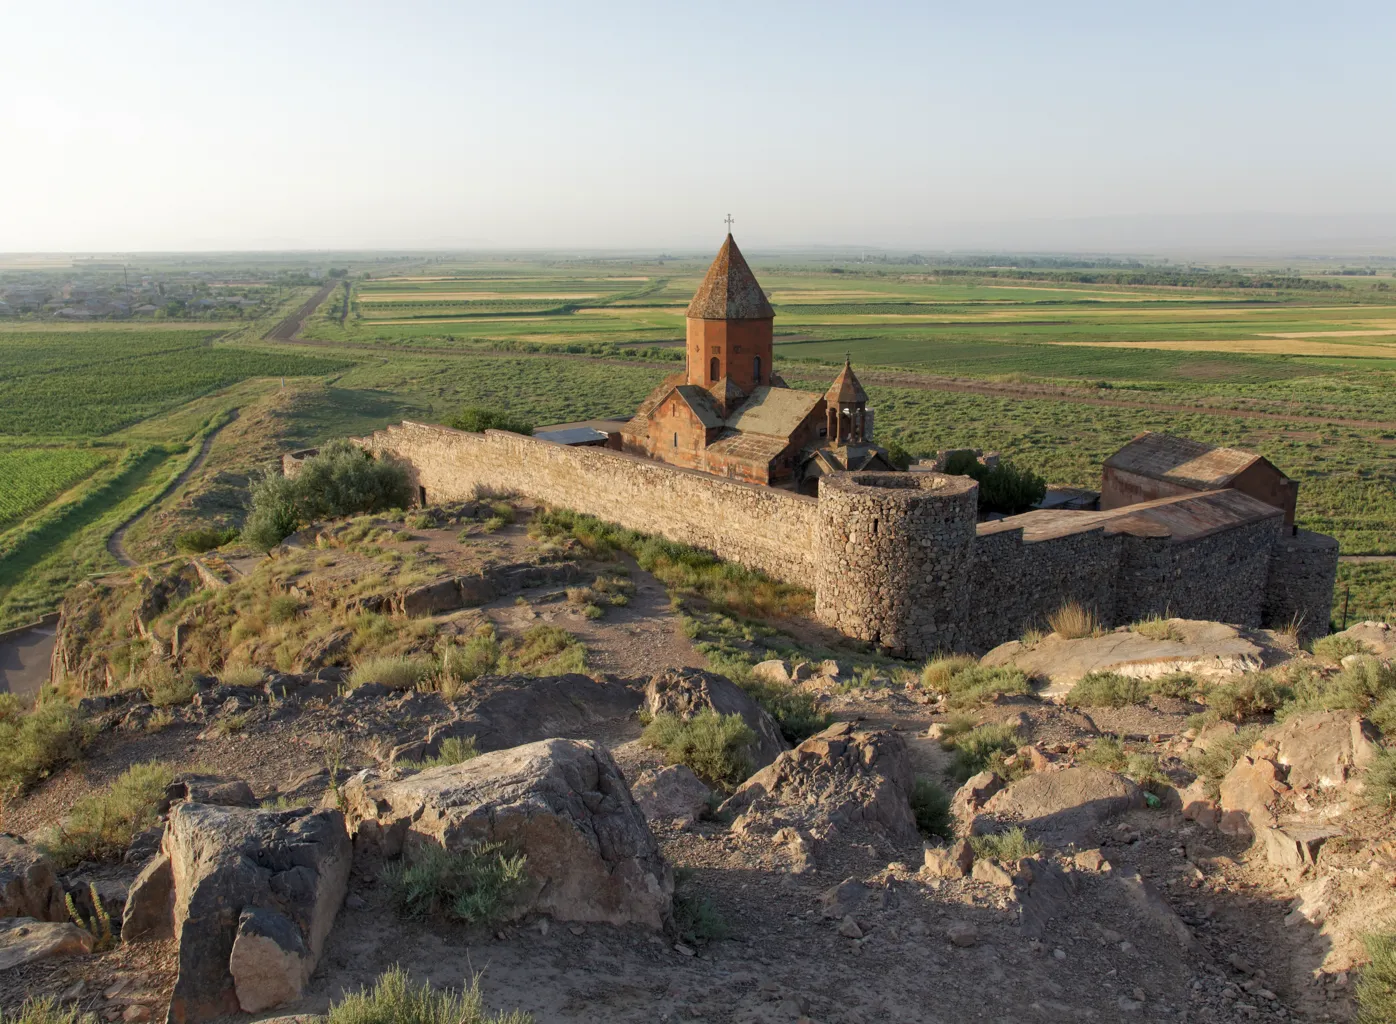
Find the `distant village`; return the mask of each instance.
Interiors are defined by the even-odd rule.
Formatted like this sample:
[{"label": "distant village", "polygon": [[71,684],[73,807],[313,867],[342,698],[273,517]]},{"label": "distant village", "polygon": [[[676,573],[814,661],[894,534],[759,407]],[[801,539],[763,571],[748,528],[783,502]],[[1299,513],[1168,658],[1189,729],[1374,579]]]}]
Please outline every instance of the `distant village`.
[{"label": "distant village", "polygon": [[286,296],[287,288],[322,283],[328,272],[316,269],[280,273],[193,271],[152,271],[106,265],[99,268],[0,272],[0,317],[23,319],[85,321],[139,319],[222,320],[254,318],[271,310]]}]

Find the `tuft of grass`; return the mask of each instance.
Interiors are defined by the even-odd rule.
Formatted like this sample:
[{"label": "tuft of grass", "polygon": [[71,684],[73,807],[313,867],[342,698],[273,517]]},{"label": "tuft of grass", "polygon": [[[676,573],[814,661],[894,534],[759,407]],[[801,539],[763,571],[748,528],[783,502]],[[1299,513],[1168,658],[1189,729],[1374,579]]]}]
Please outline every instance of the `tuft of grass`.
[{"label": "tuft of grass", "polygon": [[1130,631],[1150,639],[1158,641],[1180,641],[1184,639],[1182,631],[1171,617],[1166,617],[1162,615],[1152,615],[1133,623],[1128,627]]},{"label": "tuft of grass", "polygon": [[1363,794],[1368,803],[1391,810],[1396,804],[1396,751],[1384,747],[1366,768],[1363,776],[1364,788]]},{"label": "tuft of grass", "polygon": [[942,738],[942,744],[953,750],[955,755],[951,772],[956,781],[962,783],[982,771],[997,766],[1006,757],[1016,752],[1021,744],[1021,739],[1015,726],[1010,724],[985,724],[959,734]]},{"label": "tuft of grass", "polygon": [[374,656],[359,661],[350,675],[349,685],[355,688],[370,683],[379,683],[392,689],[414,689],[430,675],[434,667],[431,658],[400,656]]},{"label": "tuft of grass", "polygon": [[225,685],[246,687],[260,685],[263,681],[265,674],[261,668],[250,665],[237,665],[225,667],[220,676],[220,682]]},{"label": "tuft of grass", "polygon": [[1029,839],[1023,827],[1014,827],[1002,832],[970,837],[969,841],[977,857],[996,859],[1003,862],[1009,862],[1036,855],[1042,851],[1043,845],[1040,841]]},{"label": "tuft of grass", "polygon": [[748,678],[739,683],[743,690],[768,712],[776,722],[787,742],[795,745],[828,727],[832,721],[832,714],[819,710],[815,697],[790,685]]},{"label": "tuft of grass", "polygon": [[1047,617],[1051,631],[1066,639],[1094,637],[1101,635],[1102,629],[1096,614],[1075,601],[1070,601],[1065,603]]},{"label": "tuft of grass", "polygon": [[1047,637],[1047,632],[1037,627],[1028,627],[1023,633],[1020,639],[1022,644],[1029,649],[1035,648],[1039,644]]},{"label": "tuft of grass", "polygon": [[194,696],[195,688],[191,680],[162,661],[152,660],[142,670],[139,676],[139,687],[143,692],[148,702],[158,707],[165,707],[189,703]]},{"label": "tuft of grass", "polygon": [[586,604],[583,610],[584,616],[589,620],[599,620],[605,615],[605,611],[601,606],[594,604]]},{"label": "tuft of grass", "polygon": [[1366,935],[1362,938],[1369,961],[1358,974],[1354,992],[1358,1006],[1357,1024],[1389,1024],[1396,1019],[1396,933],[1386,932]]},{"label": "tuft of grass", "polygon": [[242,714],[232,714],[220,718],[215,721],[213,729],[216,736],[223,738],[238,734],[247,726],[247,716]]},{"label": "tuft of grass", "polygon": [[25,1000],[17,1011],[3,1014],[0,1019],[5,1024],[97,1024],[98,1019],[95,1014],[81,1012],[76,1004],[64,1008],[60,1006],[55,997],[49,996],[41,999],[32,997]]},{"label": "tuft of grass", "polygon": [[1116,736],[1105,735],[1095,739],[1078,755],[1078,760],[1087,765],[1117,772],[1125,766],[1127,756],[1123,745]]},{"label": "tuft of grass", "polygon": [[967,708],[987,702],[1001,696],[1031,694],[1032,687],[1025,673],[1014,667],[990,667],[981,665],[973,658],[958,656],[933,659],[924,666],[921,673],[922,686],[943,695],[947,706],[953,709]]},{"label": "tuft of grass", "polygon": [[693,875],[691,870],[680,868],[675,870],[675,889],[673,902],[675,926],[679,938],[688,943],[700,943],[726,938],[730,933],[727,923],[711,899],[695,890],[692,883]]},{"label": "tuft of grass", "polygon": [[47,777],[60,767],[78,758],[89,738],[89,730],[77,710],[68,703],[52,700],[41,704],[26,713],[16,699],[0,704],[0,804],[13,799],[34,783]]},{"label": "tuft of grass", "polygon": [[949,840],[955,837],[954,823],[950,811],[951,797],[935,782],[925,777],[916,777],[910,797],[910,801],[918,829],[924,837],[938,837]]},{"label": "tuft of grass", "polygon": [[662,750],[671,763],[683,763],[711,784],[730,792],[751,774],[753,766],[747,751],[757,737],[738,714],[723,716],[708,708],[689,719],[666,713],[655,716],[644,731],[640,740],[650,747]]},{"label": "tuft of grass", "polygon": [[[350,994],[331,1007],[326,1018],[326,1024],[532,1024],[533,1017],[519,1011],[494,1014],[485,1008],[477,975],[463,990],[433,990],[428,983],[413,987],[406,971],[395,966],[378,978],[373,988]],[[76,1024],[68,1020],[17,1021],[17,1024]]]},{"label": "tuft of grass", "polygon": [[419,769],[423,769],[460,764],[480,756],[474,735],[466,737],[449,737],[443,740],[439,746],[437,754],[417,762],[404,762],[404,767]]},{"label": "tuft of grass", "polygon": [[1312,652],[1316,658],[1337,665],[1344,657],[1355,654],[1369,654],[1373,652],[1369,646],[1356,638],[1339,634],[1333,634],[1316,639],[1312,645]]},{"label": "tuft of grass", "polygon": [[535,624],[518,637],[509,639],[502,646],[498,672],[515,673],[541,677],[574,673],[586,673],[586,648],[574,635],[559,627]]},{"label": "tuft of grass", "polygon": [[267,619],[271,624],[282,624],[292,621],[301,613],[302,606],[298,598],[290,595],[277,595],[268,602]]},{"label": "tuft of grass", "polygon": [[60,870],[66,870],[83,861],[105,861],[119,859],[130,845],[135,835],[159,822],[158,810],[175,773],[170,765],[156,760],[133,765],[104,788],[79,799],[42,846]]},{"label": "tuft of grass", "polygon": [[510,903],[527,882],[526,857],[512,853],[501,843],[482,843],[451,853],[438,845],[427,845],[419,848],[411,862],[404,860],[389,866],[384,875],[398,910],[404,917],[421,918],[439,915],[464,923],[487,924],[500,920],[508,911]]}]

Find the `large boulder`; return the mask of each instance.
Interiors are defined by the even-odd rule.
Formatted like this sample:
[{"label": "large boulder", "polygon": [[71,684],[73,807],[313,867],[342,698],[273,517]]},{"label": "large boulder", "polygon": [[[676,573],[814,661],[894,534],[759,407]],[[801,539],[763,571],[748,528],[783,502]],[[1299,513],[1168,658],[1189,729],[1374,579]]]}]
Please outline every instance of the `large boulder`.
[{"label": "large boulder", "polygon": [[130,892],[123,921],[123,937],[128,941],[172,935],[178,942],[178,969],[167,1019],[173,1024],[184,1024],[237,1012],[258,1012],[299,998],[315,966],[346,889],[352,857],[343,815],[339,811],[299,809],[275,812],[185,802],[172,808],[160,855],[147,866]]},{"label": "large boulder", "polygon": [[46,856],[19,836],[4,834],[0,836],[0,918],[27,917],[42,921],[67,921],[63,890],[57,879],[53,864]]},{"label": "large boulder", "polygon": [[987,801],[983,810],[997,817],[1017,821],[1032,833],[1058,844],[1078,842],[1094,827],[1114,816],[1145,805],[1142,791],[1135,783],[1119,774],[1095,767],[1077,766],[1056,771],[1031,774],[1010,784]]},{"label": "large boulder", "polygon": [[554,738],[481,755],[463,763],[430,769],[406,778],[381,778],[368,771],[352,778],[345,789],[350,821],[355,831],[355,853],[367,866],[383,858],[406,857],[410,862],[428,843],[456,852],[484,842],[498,842],[526,856],[527,887],[513,908],[519,915],[535,909],[561,920],[666,927],[672,920],[673,875],[610,753],[595,742]]},{"label": "large boulder", "polygon": [[1251,755],[1241,756],[1222,780],[1219,787],[1221,815],[1218,827],[1225,833],[1249,838],[1277,823],[1277,805],[1279,796],[1289,789],[1284,780],[1284,771],[1276,762],[1253,751]]},{"label": "large boulder", "polygon": [[1168,624],[1175,639],[1154,639],[1122,627],[1100,636],[1070,639],[1053,634],[1031,645],[1013,640],[989,651],[980,663],[991,666],[1016,666],[1031,676],[1048,680],[1048,686],[1039,693],[1046,698],[1064,696],[1075,683],[1090,672],[1111,672],[1127,676],[1148,679],[1180,671],[1207,678],[1221,678],[1245,672],[1253,672],[1288,658],[1288,653],[1256,632],[1244,632],[1235,626],[1200,620],[1171,619]]},{"label": "large boulder", "polygon": [[1396,656],[1396,627],[1384,622],[1365,621],[1356,624],[1335,635],[1355,640],[1362,644],[1365,652],[1374,655],[1380,660],[1389,661]]},{"label": "large boulder", "polygon": [[653,677],[645,688],[646,708],[651,715],[672,714],[682,718],[690,718],[708,709],[724,716],[739,714],[757,738],[748,751],[754,767],[760,769],[770,764],[783,752],[789,749],[775,720],[743,690],[724,676],[695,668],[678,668],[667,670]]},{"label": "large boulder", "polygon": [[633,796],[647,818],[652,821],[665,820],[689,824],[696,820],[708,806],[713,791],[686,765],[670,765],[654,770],[647,770],[638,776],[632,789]]},{"label": "large boulder", "polygon": [[861,730],[853,723],[839,722],[781,755],[772,763],[742,784],[722,806],[719,812],[740,815],[733,828],[739,831],[774,832],[786,827],[823,832],[850,825],[871,826],[901,841],[916,841],[918,833],[909,800],[914,779],[906,743],[898,733],[888,730]]},{"label": "large boulder", "polygon": [[0,918],[0,972],[49,957],[91,953],[94,945],[94,937],[92,933],[73,924],[36,920],[30,916]]},{"label": "large boulder", "polygon": [[1315,790],[1341,787],[1375,757],[1379,749],[1377,731],[1353,711],[1329,711],[1294,716],[1266,732],[1265,741],[1274,747],[1274,762],[1288,769],[1285,780],[1291,788]]}]

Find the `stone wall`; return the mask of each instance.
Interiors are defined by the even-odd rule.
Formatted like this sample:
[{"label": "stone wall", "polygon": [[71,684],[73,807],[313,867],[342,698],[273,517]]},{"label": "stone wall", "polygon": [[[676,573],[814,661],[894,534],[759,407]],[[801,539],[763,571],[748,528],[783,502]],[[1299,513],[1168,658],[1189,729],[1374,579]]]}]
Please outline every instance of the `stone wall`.
[{"label": "stone wall", "polygon": [[819,499],[722,478],[607,449],[566,447],[507,432],[471,433],[407,422],[359,441],[366,449],[405,461],[424,501],[468,500],[480,489],[517,494],[698,547],[816,591],[816,616],[829,626],[906,658],[951,651],[982,651],[1046,624],[1048,616],[1070,600],[1092,610],[1107,627],[1158,614],[1220,620],[1246,626],[1285,625],[1298,616],[1309,636],[1327,632],[1338,543],[1317,534],[1281,532],[1282,512],[1180,536],[1160,523],[1074,519],[1028,517],[1028,540],[1022,522],[976,524],[977,485],[971,479],[931,473],[844,473],[822,478]]},{"label": "stone wall", "polygon": [[1302,530],[1291,532],[1287,530],[1276,540],[1271,558],[1263,605],[1263,617],[1266,625],[1277,629],[1297,622],[1301,638],[1306,640],[1327,634],[1333,610],[1334,586],[1340,546],[1335,538]]},{"label": "stone wall", "polygon": [[815,498],[719,478],[608,449],[567,447],[500,430],[477,434],[405,421],[358,442],[377,455],[391,455],[408,464],[414,486],[424,489],[427,502],[469,500],[479,488],[512,493],[598,517],[620,525],[712,551],[720,557],[754,567],[777,579],[808,586],[814,576]]},{"label": "stone wall", "polygon": [[898,655],[918,657],[934,651],[963,649],[967,642],[966,593],[970,583],[974,544],[978,484],[969,478],[923,473],[852,472],[822,477],[815,543],[816,614],[822,622]]}]

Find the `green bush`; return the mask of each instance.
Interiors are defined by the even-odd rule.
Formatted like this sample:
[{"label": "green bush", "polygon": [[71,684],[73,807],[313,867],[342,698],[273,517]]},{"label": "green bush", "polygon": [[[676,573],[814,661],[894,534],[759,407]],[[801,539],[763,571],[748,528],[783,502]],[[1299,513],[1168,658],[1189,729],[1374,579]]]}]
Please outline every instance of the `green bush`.
[{"label": "green bush", "polygon": [[1372,651],[1365,643],[1353,637],[1335,634],[1316,639],[1312,645],[1312,652],[1315,657],[1334,664],[1341,662],[1342,658],[1355,654],[1368,654]]},{"label": "green bush", "polygon": [[1292,696],[1292,689],[1279,682],[1268,672],[1245,674],[1237,681],[1213,685],[1203,691],[1203,697],[1210,712],[1221,719],[1239,723],[1262,715],[1274,713]]},{"label": "green bush", "polygon": [[478,406],[467,406],[456,415],[447,421],[446,425],[454,429],[478,433],[487,430],[503,430],[525,435],[532,435],[534,426],[524,418],[501,409]]},{"label": "green bush", "polygon": [[977,857],[996,859],[1005,863],[1036,855],[1042,851],[1043,845],[1040,841],[1030,840],[1022,827],[1013,827],[1003,832],[985,835],[972,836],[969,841]]},{"label": "green bush", "polygon": [[994,513],[1009,515],[1021,513],[1041,502],[1046,493],[1046,479],[1030,470],[1018,468],[1003,459],[992,469],[985,466],[970,452],[958,452],[948,460],[945,473],[969,476],[979,482],[978,509],[981,514]]},{"label": "green bush", "polygon": [[1366,768],[1363,776],[1364,788],[1363,795],[1370,804],[1391,810],[1396,804],[1396,751],[1383,748]]},{"label": "green bush", "polygon": [[1073,707],[1119,707],[1146,702],[1150,696],[1156,695],[1185,699],[1192,697],[1198,689],[1196,681],[1188,673],[1174,673],[1152,679],[1140,679],[1109,672],[1091,672],[1081,678],[1072,688],[1064,702]]},{"label": "green bush", "polygon": [[675,926],[679,938],[688,943],[706,942],[726,938],[729,933],[727,923],[711,900],[703,894],[696,892],[692,884],[693,873],[690,869],[678,868],[675,872],[675,888],[673,901]]},{"label": "green bush", "polygon": [[224,546],[239,538],[239,531],[232,527],[222,529],[210,527],[192,529],[178,535],[175,540],[175,549],[186,554],[200,554]]},{"label": "green bush", "polygon": [[910,801],[918,829],[923,836],[953,839],[955,834],[954,822],[950,812],[951,797],[939,785],[924,777],[916,777],[910,797]]},{"label": "green bush", "polygon": [[0,764],[0,802],[8,801],[36,782],[48,777],[56,769],[79,757],[89,737],[85,722],[74,707],[59,701],[48,701],[25,714],[16,702],[7,702],[0,710]]},{"label": "green bush", "polygon": [[1208,792],[1214,799],[1218,795],[1220,782],[1245,752],[1251,748],[1265,731],[1261,725],[1253,725],[1238,730],[1233,734],[1218,736],[1210,739],[1205,750],[1191,749],[1187,755],[1188,763],[1203,781]]},{"label": "green bush", "polygon": [[300,602],[296,597],[289,595],[277,595],[271,599],[268,606],[267,617],[268,621],[273,624],[282,624],[293,620],[301,611],[302,607]]},{"label": "green bush", "polygon": [[1313,711],[1350,710],[1372,715],[1374,722],[1378,719],[1392,725],[1396,706],[1396,666],[1385,664],[1373,656],[1363,655],[1334,675],[1312,672],[1297,674],[1286,694],[1287,699],[1275,717],[1281,721],[1295,715]]},{"label": "green bush", "polygon": [[481,676],[494,671],[501,655],[500,643],[492,627],[485,626],[462,644],[443,642],[438,644],[437,653],[441,674],[458,683],[472,682]]},{"label": "green bush", "polygon": [[448,737],[440,743],[437,754],[417,762],[403,762],[406,767],[423,769],[460,764],[480,756],[474,736],[462,737]]},{"label": "green bush", "polygon": [[1389,1024],[1396,1019],[1396,933],[1379,933],[1364,936],[1364,944],[1369,961],[1358,974],[1355,987],[1355,995],[1358,1006],[1357,1024]]},{"label": "green bush", "polygon": [[461,922],[489,924],[504,916],[512,899],[527,884],[526,859],[523,855],[512,855],[502,843],[483,843],[452,853],[434,844],[418,848],[412,861],[403,860],[389,866],[384,873],[398,911],[407,917],[420,918],[438,914]]},{"label": "green bush", "polygon": [[[532,1024],[533,1018],[521,1012],[494,1014],[485,1009],[477,977],[459,993],[453,990],[435,991],[426,983],[414,988],[406,971],[396,966],[379,977],[372,989],[350,994],[331,1007],[325,1024]],[[56,1021],[36,1020],[20,1024],[76,1024],[69,1020]]]},{"label": "green bush", "polygon": [[753,765],[747,750],[756,742],[755,734],[738,714],[722,716],[709,708],[688,719],[666,713],[655,716],[642,735],[642,743],[663,751],[670,762],[684,764],[709,783],[729,792],[751,775]]},{"label": "green bush", "polygon": [[252,509],[244,526],[242,537],[255,547],[270,548],[308,522],[406,506],[412,500],[406,467],[392,461],[375,459],[362,449],[348,441],[331,441],[315,455],[305,460],[297,477],[292,480],[274,473],[264,474],[252,487]]},{"label": "green bush", "polygon": [[832,721],[832,714],[819,710],[814,696],[787,684],[776,683],[748,678],[739,684],[746,693],[770,714],[777,724],[787,742],[795,745],[828,727]]},{"label": "green bush", "polygon": [[1026,695],[1032,693],[1032,687],[1025,673],[1014,667],[991,667],[981,665],[971,657],[935,658],[922,669],[921,680],[927,688],[944,695],[947,706],[955,710],[974,706],[1004,695]]},{"label": "green bush", "polygon": [[159,808],[175,773],[168,764],[152,761],[135,764],[101,790],[81,797],[42,845],[60,870],[66,870],[85,860],[101,861],[118,859],[125,853],[135,835],[159,821]]},{"label": "green bush", "polygon": [[996,765],[1006,757],[1016,752],[1021,744],[1021,739],[1015,726],[1010,724],[988,724],[979,726],[961,734],[945,738],[942,742],[955,752],[951,775],[958,781],[962,783],[978,773]]}]

